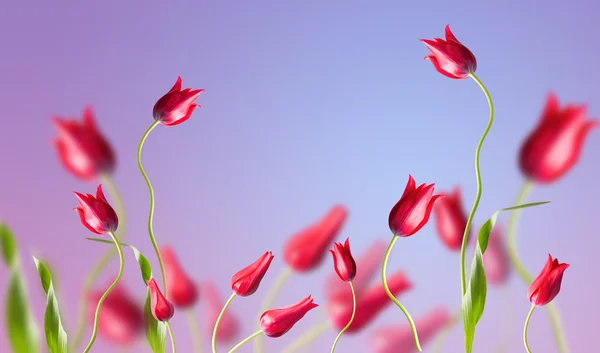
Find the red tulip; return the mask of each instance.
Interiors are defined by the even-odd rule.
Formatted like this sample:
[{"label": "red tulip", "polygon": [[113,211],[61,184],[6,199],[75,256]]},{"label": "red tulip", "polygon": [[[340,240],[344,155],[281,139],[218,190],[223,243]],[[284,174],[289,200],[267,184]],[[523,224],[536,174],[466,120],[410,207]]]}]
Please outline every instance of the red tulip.
[{"label": "red tulip", "polygon": [[[98,327],[99,334],[111,342],[123,346],[134,344],[143,330],[144,326],[143,315],[143,310],[136,302],[123,288],[120,283],[109,294],[104,301],[99,314]],[[104,292],[92,292],[87,295],[88,306],[88,318],[90,323],[93,323],[97,304]]]},{"label": "red tulip", "polygon": [[548,259],[542,271],[529,287],[528,294],[529,301],[535,306],[542,306],[547,304],[553,300],[558,294],[561,288],[561,284],[564,271],[571,265],[564,263],[560,264],[557,258],[553,260],[552,256],[548,253]]},{"label": "red tulip", "polygon": [[168,321],[173,317],[174,313],[174,306],[164,297],[157,284],[154,278],[151,278],[148,282],[148,288],[150,292],[151,307],[152,313],[156,320],[161,321]]},{"label": "red tulip", "polygon": [[113,172],[116,163],[115,159],[115,155],[112,148],[106,139],[101,133],[95,123],[93,110],[88,105],[83,112],[83,122],[79,122],[75,120],[67,120],[59,118],[52,118],[52,122],[60,136],[52,141],[57,151],[60,160],[64,167],[75,176],[83,180],[87,181],[98,177],[102,174],[109,174]]},{"label": "red tulip", "polygon": [[519,158],[520,169],[527,178],[539,183],[551,183],[557,180],[567,173],[578,162],[584,141],[589,132],[600,124],[600,120],[586,120],[587,108],[583,105],[567,105],[561,109],[555,94],[550,93],[544,111],[538,124],[522,145]]},{"label": "red tulip", "polygon": [[437,232],[443,243],[451,250],[457,251],[461,248],[464,232],[467,221],[467,214],[464,213],[460,190],[457,186],[451,193],[444,194],[445,197],[438,201],[433,210],[436,217],[436,224]]},{"label": "red tulip", "polygon": [[273,258],[272,252],[266,251],[260,258],[250,265],[236,273],[231,280],[231,286],[234,293],[239,296],[249,296],[255,293],[259,286],[270,265]]},{"label": "red tulip", "polygon": [[483,255],[483,263],[488,284],[502,285],[508,280],[510,273],[510,261],[506,247],[502,236],[501,227],[497,224],[492,230],[488,242],[487,250]]},{"label": "red tulip", "polygon": [[[345,333],[352,333],[359,332],[374,320],[386,307],[392,303],[384,290],[382,283],[378,283],[358,297],[355,317],[353,322]],[[339,330],[346,326],[349,321],[352,314],[352,297],[343,292],[328,300],[327,307],[329,319],[334,327]],[[412,285],[407,278],[404,272],[400,271],[388,278],[388,285],[391,293],[395,296],[399,295],[410,289]]]},{"label": "red tulip", "polygon": [[409,174],[409,179],[403,194],[399,201],[395,205],[392,209],[389,216],[389,227],[394,235],[404,237],[410,236],[416,233],[428,222],[434,204],[437,199],[443,197],[443,195],[433,195],[434,189],[434,184],[427,185],[422,183],[418,188],[413,177]]},{"label": "red tulip", "polygon": [[183,308],[188,308],[194,305],[198,298],[198,290],[196,285],[182,268],[173,250],[170,246],[164,246],[161,252],[161,256],[163,260],[167,279],[167,296],[169,299],[175,306]]},{"label": "red tulip", "polygon": [[[207,330],[212,334],[215,325],[218,317],[225,303],[225,302],[218,292],[216,285],[212,282],[206,282],[202,284],[201,288],[203,292],[203,302],[207,304],[206,319]],[[240,325],[238,321],[231,313],[231,309],[225,311],[217,332],[217,342],[226,343],[233,341],[238,335]]]},{"label": "red tulip", "polygon": [[[411,353],[416,352],[412,331],[409,325],[403,324],[401,325],[392,325],[381,328],[374,332],[371,337],[370,352],[377,353]],[[442,308],[437,308],[430,312],[415,320],[418,331],[420,342],[423,344],[432,339],[444,328],[450,323],[451,317],[448,311]]]},{"label": "red tulip", "polygon": [[431,40],[420,39],[432,53],[424,58],[430,60],[438,72],[452,79],[465,79],[470,74],[475,72],[477,67],[476,58],[470,50],[458,41],[451,31],[448,24],[445,29],[446,40],[438,38]]},{"label": "red tulip", "polygon": [[188,88],[182,90],[182,80],[179,76],[176,82],[169,92],[159,99],[156,103],[153,109],[153,116],[155,120],[159,121],[166,126],[174,126],[182,123],[190,118],[194,110],[201,105],[193,103],[205,89],[192,90]]},{"label": "red tulip", "polygon": [[304,317],[307,312],[318,306],[318,305],[314,303],[312,297],[310,296],[293,305],[278,309],[269,310],[263,313],[260,318],[260,325],[261,329],[265,335],[274,338],[280,337],[290,330],[298,321]]},{"label": "red tulip", "polygon": [[321,220],[298,233],[294,236],[285,244],[284,251],[284,261],[294,270],[300,272],[306,272],[315,268],[323,261],[328,248],[339,232],[347,218],[348,211],[345,206],[337,205],[332,208]]},{"label": "red tulip", "polygon": [[102,235],[116,230],[118,226],[118,218],[116,213],[106,199],[103,193],[101,184],[97,187],[96,198],[90,194],[83,194],[76,192],[74,192],[79,202],[81,207],[76,207],[73,209],[78,211],[82,224],[88,228],[91,231],[97,234]]},{"label": "red tulip", "polygon": [[329,250],[333,257],[334,263],[334,268],[339,277],[342,281],[349,282],[353,280],[356,275],[356,264],[352,256],[349,243],[349,238],[347,238],[343,246],[341,243],[334,243],[334,250]]}]

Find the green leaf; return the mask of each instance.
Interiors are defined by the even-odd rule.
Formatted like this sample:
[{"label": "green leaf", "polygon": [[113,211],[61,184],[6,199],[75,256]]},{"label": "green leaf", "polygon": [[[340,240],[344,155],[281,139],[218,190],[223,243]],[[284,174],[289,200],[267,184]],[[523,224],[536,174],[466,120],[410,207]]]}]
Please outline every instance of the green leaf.
[{"label": "green leaf", "polygon": [[2,251],[2,256],[3,260],[7,267],[12,268],[18,266],[18,251],[16,241],[11,231],[6,224],[0,222],[0,247]]},{"label": "green leaf", "polygon": [[41,280],[42,286],[47,296],[47,301],[44,319],[44,328],[48,349],[50,353],[67,353],[67,335],[62,325],[58,303],[55,293],[51,273],[47,266],[35,257],[33,258]]},{"label": "green leaf", "polygon": [[483,314],[485,306],[487,291],[487,287],[485,271],[483,265],[483,255],[487,248],[491,232],[497,220],[498,215],[502,212],[531,207],[549,203],[549,201],[544,202],[537,202],[514,206],[501,209],[494,213],[481,227],[479,232],[474,256],[472,261],[469,281],[467,285],[466,293],[463,295],[462,302],[463,322],[464,326],[465,338],[466,352],[471,353],[474,339],[476,326]]},{"label": "green leaf", "polygon": [[5,304],[6,325],[7,335],[13,352],[30,352],[35,353],[39,352],[38,333],[38,329],[32,317],[28,303],[25,286],[20,271],[12,271],[9,282],[8,291]]}]

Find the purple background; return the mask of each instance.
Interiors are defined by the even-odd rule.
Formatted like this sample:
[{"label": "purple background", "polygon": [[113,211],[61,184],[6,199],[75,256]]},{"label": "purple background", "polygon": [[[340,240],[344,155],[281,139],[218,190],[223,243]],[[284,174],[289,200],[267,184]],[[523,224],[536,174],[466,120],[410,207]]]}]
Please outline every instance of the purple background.
[{"label": "purple background", "polygon": [[[148,192],[136,165],[135,154],[140,136],[152,122],[151,107],[181,74],[184,87],[207,89],[198,101],[203,105],[188,122],[173,128],[156,128],[147,141],[142,160],[157,192],[155,228],[159,242],[172,244],[196,280],[216,279],[223,296],[227,295],[230,276],[268,249],[276,253],[272,268],[256,296],[234,301],[231,309],[244,320],[242,336],[252,333],[261,299],[282,265],[281,248],[288,236],[320,216],[334,203],[346,203],[351,213],[342,235],[351,237],[355,255],[376,238],[388,240],[387,213],[401,195],[409,172],[420,182],[435,182],[440,191],[461,183],[466,203],[470,206],[475,193],[474,150],[489,114],[484,96],[473,81],[453,81],[438,74],[423,58],[429,52],[417,39],[443,36],[444,25],[450,23],[456,36],[474,52],[479,62],[478,74],[490,90],[497,107],[497,119],[482,152],[484,194],[476,220],[479,225],[497,209],[511,205],[522,182],[515,159],[521,141],[536,122],[549,90],[555,90],[562,102],[588,102],[591,116],[600,116],[598,89],[600,56],[598,6],[593,1],[409,2],[332,1],[210,2],[61,2],[3,2],[0,6],[0,103],[2,107],[0,137],[0,216],[17,233],[30,293],[40,323],[45,302],[30,255],[46,259],[58,272],[59,298],[69,333],[74,331],[75,306],[84,277],[106,248],[83,239],[93,235],[82,226],[72,209],[77,203],[72,191],[92,192],[96,184],[77,181],[60,166],[49,141],[55,134],[48,119],[52,115],[79,117],[85,104],[93,104],[100,127],[118,151],[119,165],[115,178],[125,198],[129,227],[127,241],[135,244],[157,267],[146,231]],[[538,273],[548,252],[571,264],[556,302],[562,314],[572,352],[590,352],[594,347],[600,308],[588,305],[599,297],[597,254],[599,245],[593,200],[600,198],[598,159],[600,135],[591,133],[577,167],[556,185],[536,188],[529,201],[552,200],[550,205],[524,211],[520,229],[520,250],[530,271]],[[443,248],[430,223],[415,237],[399,241],[390,260],[390,270],[405,268],[416,288],[401,299],[415,317],[440,304],[453,311],[460,306],[458,255]],[[489,352],[496,344],[505,316],[502,291],[492,288],[476,340],[475,352]],[[332,270],[329,259],[317,272],[290,280],[276,305],[287,305],[310,293],[324,305],[322,278]],[[524,285],[514,277],[509,285],[514,329],[511,351],[523,351],[519,333],[529,306]],[[530,332],[531,347],[537,352],[554,352],[547,315],[541,309],[534,314]],[[267,342],[268,352],[276,352],[324,315],[315,309],[285,337]],[[172,319],[180,352],[191,352],[191,341],[183,314]],[[125,284],[141,298],[144,292],[132,255],[127,253]],[[340,340],[339,352],[368,352],[367,332]],[[370,327],[406,322],[399,310],[392,307]],[[448,341],[446,352],[462,351],[462,329],[456,328]],[[327,351],[336,333],[332,329],[314,345],[315,351]],[[0,298],[5,294],[7,270],[0,266]],[[98,285],[108,282],[117,271],[116,260]],[[0,353],[8,350],[1,322]],[[110,347],[100,339],[92,351],[107,351]],[[150,351],[142,341],[133,351]]]}]

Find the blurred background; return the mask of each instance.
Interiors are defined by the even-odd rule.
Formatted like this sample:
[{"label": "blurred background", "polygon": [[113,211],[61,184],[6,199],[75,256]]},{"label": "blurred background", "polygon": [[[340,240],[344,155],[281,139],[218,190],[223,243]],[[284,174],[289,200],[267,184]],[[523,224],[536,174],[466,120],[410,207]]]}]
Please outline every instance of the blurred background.
[{"label": "blurred background", "polygon": [[[135,244],[159,270],[146,231],[149,193],[136,164],[136,146],[152,121],[152,107],[181,74],[184,87],[207,89],[197,101],[203,106],[186,123],[172,128],[158,127],[146,141],[143,162],[156,191],[155,233],[160,244],[172,244],[186,270],[198,281],[214,280],[225,300],[231,275],[269,249],[277,256],[256,295],[234,301],[230,310],[243,321],[240,339],[254,332],[261,300],[283,264],[282,248],[289,236],[322,216],[335,203],[347,205],[350,216],[339,238],[350,237],[357,256],[377,238],[389,242],[388,213],[403,192],[409,172],[418,182],[436,183],[436,190],[447,191],[460,184],[467,209],[471,206],[476,190],[473,163],[475,146],[487,122],[488,106],[480,88],[471,80],[455,81],[438,74],[423,57],[429,53],[419,38],[443,37],[444,26],[449,23],[456,37],[473,51],[478,61],[478,75],[488,87],[496,105],[496,121],[482,151],[483,197],[475,221],[476,228],[498,209],[512,205],[523,180],[516,163],[521,141],[536,124],[550,90],[557,94],[561,103],[587,103],[591,117],[600,117],[599,72],[600,53],[598,7],[594,1],[411,2],[389,1],[334,1],[189,2],[1,2],[0,7],[0,121],[0,216],[16,233],[30,297],[38,323],[42,322],[45,299],[31,256],[41,256],[56,272],[57,290],[67,332],[73,332],[81,284],[107,247],[84,239],[94,235],[84,228],[72,208],[78,204],[71,191],[94,192],[97,182],[82,183],[62,168],[50,141],[56,134],[49,120],[52,115],[80,119],[84,105],[93,105],[99,127],[117,151],[118,165],[114,178],[123,195],[129,224],[126,242]],[[593,351],[600,309],[592,304],[599,297],[597,254],[599,247],[595,201],[600,197],[598,160],[600,133],[591,132],[577,166],[556,184],[535,188],[529,201],[553,200],[551,204],[523,211],[518,243],[527,268],[537,275],[549,253],[570,264],[556,303],[561,313],[572,353]],[[389,270],[404,269],[415,287],[400,299],[415,317],[439,305],[453,312],[460,308],[459,255],[444,248],[431,221],[418,235],[398,242],[390,259]],[[310,326],[325,319],[323,278],[333,270],[329,256],[317,271],[292,278],[277,299],[276,306],[289,305],[312,293],[320,306],[282,338],[266,340],[267,352],[278,352]],[[475,352],[490,352],[498,343],[500,323],[507,318],[502,290],[492,286],[475,342]],[[522,351],[521,330],[528,309],[527,288],[513,275],[508,286],[514,332],[509,352]],[[369,335],[377,327],[406,321],[402,313],[391,305],[366,331],[340,339],[339,352],[369,352]],[[535,311],[529,335],[532,350],[547,353],[556,352],[545,310]],[[124,285],[143,300],[144,290],[133,256],[127,250]],[[183,314],[172,319],[180,352],[191,352],[192,343]],[[453,329],[444,352],[462,352],[462,329]],[[330,330],[314,344],[313,351],[328,351],[337,332]],[[98,281],[97,290],[113,279],[119,266],[116,259]],[[0,265],[0,299],[5,297],[8,270]],[[3,320],[0,324],[0,352],[9,352]],[[111,346],[100,336],[92,352],[111,351]],[[142,337],[133,352],[150,351]],[[206,347],[210,330],[200,318]],[[203,306],[193,309],[202,318]],[[252,352],[250,344],[239,352]]]}]

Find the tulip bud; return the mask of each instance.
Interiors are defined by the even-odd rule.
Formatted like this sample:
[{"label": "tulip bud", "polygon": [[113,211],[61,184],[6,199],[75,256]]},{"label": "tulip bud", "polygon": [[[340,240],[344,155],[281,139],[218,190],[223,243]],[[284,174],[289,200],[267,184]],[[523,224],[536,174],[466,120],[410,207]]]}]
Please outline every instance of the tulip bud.
[{"label": "tulip bud", "polygon": [[347,238],[344,244],[338,243],[334,243],[334,250],[329,250],[333,257],[334,263],[334,268],[339,277],[342,281],[349,282],[353,280],[356,275],[356,265],[351,253],[349,242],[349,238]]},{"label": "tulip bud", "polygon": [[436,217],[436,226],[438,235],[446,247],[451,250],[456,251],[461,248],[462,242],[467,221],[467,216],[463,209],[460,189],[457,187],[450,193],[444,195],[436,204],[433,210]]},{"label": "tulip bud", "polygon": [[103,235],[109,232],[114,232],[118,226],[118,218],[116,213],[106,199],[103,193],[101,184],[97,187],[96,198],[90,194],[83,194],[76,192],[74,192],[79,202],[81,207],[76,207],[73,209],[78,211],[82,224],[95,234]]},{"label": "tulip bud", "polygon": [[234,293],[239,296],[249,296],[255,293],[259,286],[270,265],[272,260],[274,257],[270,251],[266,251],[260,258],[250,265],[236,273],[231,280],[231,286]]},{"label": "tulip bud", "polygon": [[274,338],[280,337],[290,330],[298,321],[304,317],[307,312],[318,306],[318,305],[314,303],[312,297],[310,296],[293,305],[278,309],[270,310],[263,313],[260,318],[260,325],[261,329],[265,335]]},{"label": "tulip bud", "polygon": [[164,246],[161,251],[161,255],[164,264],[167,280],[167,295],[170,301],[177,307],[184,308],[188,308],[194,305],[198,298],[198,290],[196,285],[182,268],[173,249],[169,246]]},{"label": "tulip bud", "polygon": [[389,216],[389,226],[392,232],[396,236],[407,237],[412,235],[419,231],[428,221],[434,204],[437,199],[443,197],[443,195],[433,195],[434,189],[434,184],[427,185],[422,183],[418,188],[413,177],[409,174],[409,179],[403,194],[399,201],[395,205],[392,209]]},{"label": "tulip bud", "polygon": [[558,294],[561,288],[561,284],[564,271],[571,265],[564,263],[560,264],[557,258],[553,260],[552,256],[548,253],[548,259],[542,271],[529,287],[528,294],[529,301],[535,306],[542,306],[551,302]]},{"label": "tulip bud", "polygon": [[[220,295],[215,284],[212,282],[206,282],[201,285],[204,302],[206,306],[206,320],[207,331],[212,333],[218,317],[225,303],[225,301]],[[217,334],[217,342],[226,343],[233,341],[238,335],[240,324],[237,318],[232,315],[231,309],[228,309],[224,314],[220,322]]]},{"label": "tulip bud", "polygon": [[168,321],[173,317],[174,313],[174,306],[164,297],[157,284],[154,278],[151,278],[148,282],[148,286],[150,293],[151,305],[151,309],[152,313],[156,320],[161,321]]},{"label": "tulip bud", "polygon": [[181,77],[178,77],[177,81],[168,93],[167,93],[157,101],[153,109],[153,117],[163,125],[168,126],[174,126],[182,123],[190,118],[194,110],[201,105],[193,103],[205,89],[192,90],[189,88],[182,90],[182,81]]},{"label": "tulip bud", "polygon": [[477,65],[476,58],[470,50],[458,41],[451,31],[448,24],[445,29],[446,40],[438,38],[431,40],[420,39],[425,44],[432,54],[424,58],[430,60],[438,72],[452,79],[464,79],[476,71]]}]

